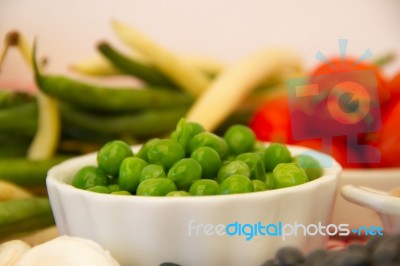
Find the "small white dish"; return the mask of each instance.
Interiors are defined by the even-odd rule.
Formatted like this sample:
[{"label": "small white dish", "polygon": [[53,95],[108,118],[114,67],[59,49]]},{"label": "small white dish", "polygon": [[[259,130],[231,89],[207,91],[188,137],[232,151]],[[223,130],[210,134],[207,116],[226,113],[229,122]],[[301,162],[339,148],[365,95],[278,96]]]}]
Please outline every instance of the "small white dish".
[{"label": "small white dish", "polygon": [[377,212],[382,220],[384,231],[389,234],[400,233],[400,194],[399,196],[400,187],[387,192],[366,187],[350,185],[347,185],[341,188],[341,193],[345,199],[351,202],[368,208]]},{"label": "small white dish", "polygon": [[385,168],[381,169],[375,168],[377,169],[344,169],[338,181],[336,199],[333,214],[332,223],[337,224],[349,224],[350,229],[358,228],[361,226],[365,226],[369,227],[374,226],[384,226],[377,212],[359,205],[351,203],[342,196],[340,190],[343,186],[350,185],[361,186],[383,191],[388,191],[395,187],[400,187],[400,168]]}]

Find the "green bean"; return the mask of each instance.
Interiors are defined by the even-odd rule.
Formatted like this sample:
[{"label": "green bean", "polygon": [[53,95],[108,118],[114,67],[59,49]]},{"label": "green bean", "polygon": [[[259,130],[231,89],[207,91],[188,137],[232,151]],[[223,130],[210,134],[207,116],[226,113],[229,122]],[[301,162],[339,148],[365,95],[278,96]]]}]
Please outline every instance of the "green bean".
[{"label": "green bean", "polygon": [[63,125],[76,127],[94,132],[101,132],[104,134],[120,134],[122,133],[131,134],[135,137],[140,138],[148,138],[153,136],[157,136],[171,132],[174,128],[179,119],[185,115],[188,107],[179,107],[164,109],[149,110],[131,114],[103,115],[95,114],[81,111],[68,105],[61,105],[61,113]]},{"label": "green bean", "polygon": [[54,225],[54,220],[49,201],[47,198],[38,198],[11,200],[10,201],[0,202],[0,236],[4,237],[23,232],[36,230],[39,229]]},{"label": "green bean", "polygon": [[61,100],[75,105],[84,109],[106,112],[115,112],[134,111],[152,108],[160,108],[169,107],[186,106],[192,103],[194,99],[192,96],[182,92],[169,91],[161,88],[148,89],[144,88],[118,87],[109,87],[93,85],[82,82],[58,75],[42,75],[39,71],[35,57],[35,50],[33,55],[33,63],[36,82],[43,93]]},{"label": "green bean", "polygon": [[4,180],[8,181],[24,186],[45,186],[45,182],[48,170],[53,166],[68,158],[64,156],[60,156],[47,160],[29,160],[25,158],[16,158],[0,159],[0,180]]},{"label": "green bean", "polygon": [[31,102],[33,103],[28,103],[17,106],[4,109],[0,109],[0,131],[2,134],[6,133],[14,135],[29,136],[31,137],[35,134],[37,126],[37,119],[38,111],[36,102]]},{"label": "green bean", "polygon": [[[74,126],[73,126],[68,122],[64,122],[62,130],[62,137],[61,141],[66,140],[77,140],[81,142],[86,142],[89,144],[105,144],[105,143],[116,139],[120,139],[128,142],[132,145],[138,143],[128,135],[123,134],[123,132],[119,132],[118,134],[109,134],[102,132],[98,132],[87,130]],[[134,141],[128,141],[128,138],[132,140]]]},{"label": "green bean", "polygon": [[176,85],[170,80],[161,72],[156,68],[149,65],[146,65],[138,61],[128,57],[120,53],[112,47],[112,46],[105,42],[100,42],[97,47],[101,54],[107,58],[114,66],[122,71],[127,74],[132,75],[138,78],[146,83],[150,85],[158,86],[162,86],[171,89],[176,89]]},{"label": "green bean", "polygon": [[35,97],[31,94],[24,92],[20,91],[8,90],[4,90],[0,89],[0,109],[6,108],[13,107],[26,103],[35,101]]},{"label": "green bean", "polygon": [[31,138],[23,137],[8,135],[0,135],[0,158],[7,158],[25,156],[31,142]]}]

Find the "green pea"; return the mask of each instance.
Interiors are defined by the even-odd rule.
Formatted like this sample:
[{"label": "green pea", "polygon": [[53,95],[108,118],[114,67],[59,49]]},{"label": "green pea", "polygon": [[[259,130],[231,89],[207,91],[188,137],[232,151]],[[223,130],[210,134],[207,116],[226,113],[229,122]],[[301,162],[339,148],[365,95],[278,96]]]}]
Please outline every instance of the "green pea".
[{"label": "green pea", "polygon": [[229,163],[221,167],[218,173],[217,177],[217,181],[221,184],[224,180],[230,176],[235,175],[243,175],[249,178],[250,180],[251,175],[251,173],[250,169],[246,163],[242,161],[238,160]]},{"label": "green pea", "polygon": [[285,145],[278,143],[271,143],[264,151],[263,157],[266,171],[272,171],[275,167],[276,166],[281,163],[288,163],[292,161],[291,154],[287,147]]},{"label": "green pea", "polygon": [[117,184],[112,184],[108,186],[108,188],[111,192],[120,191],[120,186]]},{"label": "green pea", "polygon": [[222,164],[221,159],[219,155],[213,148],[209,147],[201,147],[195,150],[194,150],[190,156],[191,158],[195,160],[201,165],[202,171],[202,178],[214,178],[217,176],[218,172],[221,167]]},{"label": "green pea", "polygon": [[191,158],[184,158],[175,163],[168,172],[167,177],[173,181],[176,185],[179,190],[188,190],[192,184],[194,182],[202,177],[202,169],[200,164],[195,160]]},{"label": "green pea", "polygon": [[114,191],[109,194],[116,195],[132,195],[130,192],[121,190],[122,191]]},{"label": "green pea", "polygon": [[276,188],[282,188],[294,186],[302,184],[307,182],[308,180],[306,172],[300,167],[295,163],[283,163],[279,164],[274,168],[273,173],[274,183]]},{"label": "green pea", "polygon": [[302,154],[294,157],[294,162],[296,162],[300,167],[304,169],[307,175],[309,181],[314,180],[322,176],[323,174],[323,170],[318,160],[309,155]]},{"label": "green pea", "polygon": [[149,161],[148,156],[148,151],[150,147],[160,140],[159,138],[154,138],[149,140],[143,145],[142,146],[135,156],[136,157],[140,158],[147,162]]},{"label": "green pea", "polygon": [[249,127],[242,125],[233,125],[228,128],[228,129],[224,135],[224,138],[228,146],[229,152],[234,155],[237,155],[243,153],[253,151],[256,140],[256,138],[254,133]]},{"label": "green pea", "polygon": [[189,193],[194,196],[201,196],[212,195],[216,195],[218,190],[219,185],[215,180],[209,179],[201,179],[196,181],[190,186]]},{"label": "green pea", "polygon": [[135,193],[136,189],[140,182],[140,176],[143,169],[143,168],[147,166],[148,164],[147,162],[137,157],[128,157],[123,160],[120,167],[118,181],[119,186],[121,190],[125,190],[130,192],[131,193]]},{"label": "green pea", "polygon": [[189,146],[190,153],[191,153],[197,149],[205,146],[213,148],[219,154],[221,159],[225,159],[227,157],[228,153],[228,147],[226,141],[222,138],[210,132],[201,132],[193,137],[190,141]]},{"label": "green pea", "polygon": [[222,161],[221,167],[223,167],[236,160],[236,158],[234,157],[229,156],[229,157]]},{"label": "green pea", "polygon": [[263,153],[265,149],[265,145],[264,143],[260,141],[256,141],[254,146],[253,151],[258,153],[259,152]]},{"label": "green pea", "polygon": [[266,185],[268,190],[274,189],[275,187],[275,185],[274,176],[272,172],[267,172],[265,175],[265,179],[264,181]]},{"label": "green pea", "polygon": [[242,161],[246,163],[250,169],[251,175],[251,179],[265,180],[265,167],[263,159],[261,155],[257,153],[244,153],[239,155],[236,159]]},{"label": "green pea", "polygon": [[88,188],[87,191],[95,192],[105,194],[110,194],[111,192],[111,191],[108,187],[102,186],[93,186],[95,187]]},{"label": "green pea", "polygon": [[170,197],[180,197],[191,196],[188,192],[184,191],[172,191],[170,192],[165,196]]},{"label": "green pea", "polygon": [[118,176],[120,166],[123,160],[128,157],[132,157],[133,155],[132,149],[124,142],[119,140],[115,140],[107,143],[101,148],[97,155],[97,160],[99,168],[103,170],[106,174],[114,176]]},{"label": "green pea", "polygon": [[147,154],[148,156],[149,162],[153,164],[157,164],[161,165],[167,170],[176,162],[185,157],[185,152],[182,146],[177,141],[169,139],[162,139],[153,144],[149,149]]},{"label": "green pea", "polygon": [[254,187],[252,182],[247,176],[241,175],[237,174],[239,175],[233,175],[225,179],[220,185],[218,189],[217,194],[235,194],[252,192],[254,191]]},{"label": "green pea", "polygon": [[266,183],[260,180],[252,180],[253,186],[254,186],[254,190],[255,192],[259,191],[263,191],[268,190]]},{"label": "green pea", "polygon": [[175,131],[171,134],[171,138],[177,141],[184,148],[187,155],[190,153],[189,144],[191,138],[200,133],[205,131],[203,127],[199,124],[194,122],[187,122],[186,119],[182,118],[178,123]]},{"label": "green pea", "polygon": [[148,179],[141,182],[138,187],[136,195],[141,196],[164,196],[168,194],[169,192],[178,190],[177,189],[177,188],[173,181],[167,178],[158,178],[154,179]]},{"label": "green pea", "polygon": [[72,185],[77,188],[83,189],[87,189],[96,186],[107,186],[108,184],[108,179],[106,175],[102,170],[95,166],[86,166],[82,168],[74,175],[72,182]]},{"label": "green pea", "polygon": [[139,181],[141,182],[148,179],[162,178],[166,178],[166,175],[163,167],[159,165],[151,164],[146,166],[142,169],[142,170],[139,177]]}]

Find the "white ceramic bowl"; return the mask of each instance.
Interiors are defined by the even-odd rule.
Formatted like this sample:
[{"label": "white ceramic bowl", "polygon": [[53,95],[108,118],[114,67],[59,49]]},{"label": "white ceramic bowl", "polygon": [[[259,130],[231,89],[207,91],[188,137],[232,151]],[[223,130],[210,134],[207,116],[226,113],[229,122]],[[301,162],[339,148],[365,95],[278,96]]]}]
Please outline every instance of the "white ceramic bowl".
[{"label": "white ceramic bowl", "polygon": [[358,228],[361,226],[383,226],[382,222],[378,214],[374,211],[363,207],[348,201],[341,195],[341,194],[339,189],[347,185],[353,185],[367,187],[383,191],[387,191],[400,186],[400,168],[389,168],[385,169],[344,169],[338,181],[338,187],[334,210],[333,214],[332,223],[337,224],[349,224],[350,228]]},{"label": "white ceramic bowl", "polygon": [[[285,240],[278,236],[255,236],[250,240],[246,240],[246,236],[237,236],[219,235],[220,224],[226,225],[237,222],[243,224],[256,224],[260,222],[264,225],[274,223],[291,224],[300,223],[306,225],[322,223],[327,225],[330,221],[335,193],[337,178],[342,170],[335,160],[332,167],[326,169],[323,177],[299,186],[262,192],[232,195],[175,198],[107,195],[77,189],[70,185],[72,177],[80,167],[96,164],[96,154],[90,154],[65,161],[48,172],[47,184],[49,195],[57,226],[61,234],[83,237],[94,240],[110,251],[122,265],[151,266],[166,262],[172,262],[188,266],[205,265],[209,266],[234,265],[246,266],[259,265],[273,256],[280,247],[290,245],[301,248],[304,252],[325,246],[327,236],[316,235],[312,236],[287,236]],[[303,148],[289,147],[293,155],[307,150]],[[319,160],[331,159],[326,155],[316,153]],[[269,231],[273,233],[272,226]]]}]

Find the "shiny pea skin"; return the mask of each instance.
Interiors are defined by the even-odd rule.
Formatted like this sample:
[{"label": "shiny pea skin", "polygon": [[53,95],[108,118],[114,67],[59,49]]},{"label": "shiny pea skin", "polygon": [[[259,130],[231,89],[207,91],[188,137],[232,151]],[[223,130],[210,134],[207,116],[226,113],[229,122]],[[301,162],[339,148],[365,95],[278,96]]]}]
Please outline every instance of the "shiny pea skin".
[{"label": "shiny pea skin", "polygon": [[122,191],[114,191],[109,194],[113,195],[132,195],[130,192],[121,190]]},{"label": "shiny pea skin", "polygon": [[183,147],[177,141],[170,139],[162,139],[150,146],[147,153],[148,159],[151,164],[156,164],[161,165],[168,171],[174,163],[185,157],[185,152]]},{"label": "shiny pea skin", "polygon": [[114,176],[118,176],[120,166],[123,160],[128,157],[132,157],[133,155],[132,149],[124,142],[119,140],[115,140],[107,143],[100,149],[97,155],[97,160],[99,168],[103,170],[106,174]]},{"label": "shiny pea skin", "polygon": [[266,183],[260,180],[252,180],[252,181],[254,188],[254,192],[263,191],[268,190]]},{"label": "shiny pea skin", "polygon": [[139,176],[139,181],[141,182],[148,179],[162,178],[166,178],[166,174],[163,167],[159,165],[151,164],[146,166],[142,169],[142,170]]},{"label": "shiny pea skin", "polygon": [[190,186],[189,193],[194,196],[216,195],[218,190],[219,184],[215,180],[211,179],[201,179],[196,181]]},{"label": "shiny pea skin", "polygon": [[281,163],[288,163],[292,161],[291,154],[289,150],[285,145],[278,143],[271,143],[264,151],[263,158],[266,171],[272,171],[275,167],[276,166]]},{"label": "shiny pea skin", "polygon": [[120,191],[120,188],[118,184],[112,184],[108,186],[108,188],[111,192]]},{"label": "shiny pea skin", "polygon": [[186,191],[173,191],[169,192],[166,196],[167,197],[179,197],[192,196]]},{"label": "shiny pea skin", "polygon": [[213,133],[209,132],[201,132],[193,137],[190,141],[189,145],[190,153],[191,153],[195,150],[201,147],[205,147],[205,146],[213,148],[219,154],[221,159],[225,159],[228,155],[228,148],[227,144],[225,140],[219,136]]},{"label": "shiny pea skin", "polygon": [[299,166],[295,163],[281,163],[276,166],[273,171],[273,176],[274,180],[275,188],[282,188],[294,186],[306,183],[308,180],[306,172]]},{"label": "shiny pea skin", "polygon": [[104,172],[99,168],[95,166],[86,166],[82,168],[74,175],[72,182],[72,185],[77,188],[83,189],[87,189],[96,186],[107,186],[109,181],[108,178]]},{"label": "shiny pea skin", "polygon": [[265,172],[266,174],[265,168],[264,161],[261,155],[257,153],[245,153],[238,155],[236,159],[244,162],[249,166],[251,174],[251,179],[265,180]]},{"label": "shiny pea skin", "polygon": [[108,187],[104,186],[93,186],[95,187],[88,188],[87,191],[96,192],[96,193],[109,194],[111,193],[111,191]]},{"label": "shiny pea skin", "polygon": [[200,133],[205,131],[205,130],[200,124],[193,122],[189,122],[184,118],[182,118],[178,123],[175,131],[171,134],[171,138],[175,140],[182,145],[183,149],[184,148],[187,155],[190,153],[189,144],[191,138]]},{"label": "shiny pea skin", "polygon": [[323,170],[318,160],[309,155],[301,154],[299,155],[294,157],[294,162],[295,162],[303,169],[304,169],[307,175],[309,181],[314,180],[322,176],[323,174]]},{"label": "shiny pea skin", "polygon": [[238,155],[242,153],[253,151],[256,140],[254,132],[248,127],[244,125],[237,125],[233,125],[228,128],[224,135],[224,138],[228,146],[229,153],[234,155]]},{"label": "shiny pea skin", "polygon": [[251,180],[246,176],[237,174],[238,175],[234,175],[230,176],[223,181],[220,185],[218,189],[217,194],[223,195],[228,194],[236,194],[254,192],[254,186]]},{"label": "shiny pea skin", "polygon": [[264,143],[260,141],[256,141],[253,149],[253,152],[262,153],[263,153],[265,149],[265,145]]},{"label": "shiny pea skin", "polygon": [[243,175],[249,178],[250,180],[251,175],[251,173],[250,169],[246,163],[242,161],[238,160],[235,160],[221,167],[218,173],[217,178],[217,182],[221,184],[224,180],[230,176],[240,174],[238,175]]},{"label": "shiny pea skin", "polygon": [[154,179],[149,179],[142,181],[139,185],[137,189],[136,195],[141,196],[164,196],[168,194],[169,192],[178,190],[177,189],[177,188],[173,181],[167,178],[158,178]]},{"label": "shiny pea skin", "polygon": [[128,157],[123,160],[120,167],[118,181],[119,186],[121,190],[125,190],[130,192],[131,193],[135,193],[138,186],[140,182],[141,173],[144,167],[145,167],[149,164],[147,162],[137,157]]},{"label": "shiny pea skin", "polygon": [[176,185],[179,190],[183,190],[187,191],[194,182],[202,177],[202,169],[200,164],[195,160],[191,158],[184,158],[175,163],[168,172],[167,177],[173,181]]},{"label": "shiny pea skin", "polygon": [[153,145],[161,139],[158,138],[154,138],[149,140],[144,144],[142,146],[135,156],[136,157],[140,158],[147,162],[149,161],[148,156],[148,151],[152,145]]},{"label": "shiny pea skin", "polygon": [[265,175],[265,179],[264,181],[266,185],[268,190],[274,189],[275,188],[274,177],[273,173],[271,172],[267,172]]},{"label": "shiny pea skin", "polygon": [[209,147],[200,147],[192,152],[190,156],[191,158],[195,160],[201,165],[202,171],[202,178],[206,178],[204,179],[211,178],[209,179],[214,178],[217,176],[218,172],[221,167],[222,164],[221,159],[219,155],[213,148]]}]

